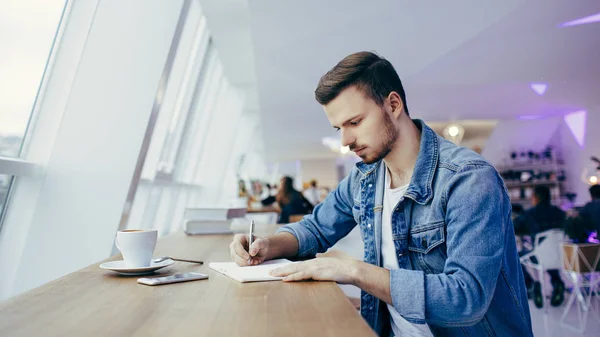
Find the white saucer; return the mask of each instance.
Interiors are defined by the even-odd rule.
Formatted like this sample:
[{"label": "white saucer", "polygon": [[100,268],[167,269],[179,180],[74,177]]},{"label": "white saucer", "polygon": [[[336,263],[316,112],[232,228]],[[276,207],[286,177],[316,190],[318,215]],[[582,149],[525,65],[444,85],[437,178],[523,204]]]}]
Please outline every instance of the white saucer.
[{"label": "white saucer", "polygon": [[150,266],[144,267],[125,267],[123,260],[112,261],[103,263],[100,266],[100,268],[111,270],[119,273],[125,275],[139,275],[148,274],[153,272],[159,269],[172,265],[175,261],[168,259],[158,263],[151,262]]}]

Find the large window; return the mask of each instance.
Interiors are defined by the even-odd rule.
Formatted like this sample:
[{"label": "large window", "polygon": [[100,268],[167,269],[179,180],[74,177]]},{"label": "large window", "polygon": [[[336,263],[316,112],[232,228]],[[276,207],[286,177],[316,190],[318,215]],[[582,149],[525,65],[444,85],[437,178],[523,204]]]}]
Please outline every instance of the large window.
[{"label": "large window", "polygon": [[192,1],[185,19],[185,24],[180,36],[176,38],[178,43],[176,55],[173,62],[167,85],[150,143],[126,226],[130,228],[158,228],[160,236],[178,228],[185,207],[195,203],[200,195],[201,187],[185,176],[186,168],[194,167],[200,154],[190,155],[190,151],[197,151],[199,131],[206,125],[204,106],[214,100],[215,91],[209,83],[213,78],[215,72],[221,76],[222,71],[216,57],[206,25],[206,20],[197,1]]},{"label": "large window", "polygon": [[14,180],[20,175],[31,175],[38,166],[15,158],[21,157],[26,132],[32,120],[39,94],[44,83],[45,75],[60,24],[64,16],[67,0],[19,0],[17,1],[0,1],[0,47],[2,51],[0,55],[0,229],[6,212],[9,193]]},{"label": "large window", "polygon": [[66,0],[20,0],[16,1],[0,1],[0,47],[2,51],[0,58],[0,156],[11,157],[19,157],[22,144],[38,94],[59,24],[66,4]]},{"label": "large window", "polygon": [[127,228],[157,228],[161,236],[180,229],[185,208],[229,203],[231,198],[237,196],[236,165],[241,153],[253,148],[260,141],[248,142],[251,136],[256,136],[258,115],[250,117],[243,114],[244,93],[230,83],[224,73],[224,69],[206,26],[206,20],[196,0],[190,6],[183,30],[178,40],[179,44],[152,136],[132,205],[130,210],[126,207]]}]

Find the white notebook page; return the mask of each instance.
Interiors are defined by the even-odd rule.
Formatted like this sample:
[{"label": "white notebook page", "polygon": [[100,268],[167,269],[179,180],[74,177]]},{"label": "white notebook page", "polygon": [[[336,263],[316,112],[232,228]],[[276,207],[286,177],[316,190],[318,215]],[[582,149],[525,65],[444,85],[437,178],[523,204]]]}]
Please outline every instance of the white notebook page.
[{"label": "white notebook page", "polygon": [[233,262],[213,262],[209,264],[210,268],[231,278],[239,282],[275,281],[283,279],[280,277],[274,277],[269,275],[269,272],[274,269],[294,262],[292,262],[286,259],[277,259],[268,261],[256,266],[251,266],[241,267]]}]

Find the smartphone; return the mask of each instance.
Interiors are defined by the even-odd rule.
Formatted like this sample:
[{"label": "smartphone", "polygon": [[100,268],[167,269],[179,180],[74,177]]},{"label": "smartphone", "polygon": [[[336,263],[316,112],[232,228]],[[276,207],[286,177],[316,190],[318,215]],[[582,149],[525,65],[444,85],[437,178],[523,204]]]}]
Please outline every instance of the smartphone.
[{"label": "smartphone", "polygon": [[137,283],[148,285],[158,285],[174,283],[190,281],[197,280],[207,279],[208,275],[200,273],[190,272],[186,273],[180,273],[162,277],[150,278],[139,278]]}]

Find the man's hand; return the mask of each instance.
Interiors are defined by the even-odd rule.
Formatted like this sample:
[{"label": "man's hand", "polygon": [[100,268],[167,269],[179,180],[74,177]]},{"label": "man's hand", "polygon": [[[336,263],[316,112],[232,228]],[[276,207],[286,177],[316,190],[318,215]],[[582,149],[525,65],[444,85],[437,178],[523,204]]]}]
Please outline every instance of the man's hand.
[{"label": "man's hand", "polygon": [[237,265],[242,266],[258,265],[266,259],[269,246],[269,242],[268,238],[263,238],[255,236],[251,247],[248,247],[248,239],[247,235],[237,234],[230,245],[230,254],[232,259]]},{"label": "man's hand", "polygon": [[272,276],[280,277],[284,277],[283,281],[298,281],[311,279],[321,281],[333,281],[344,284],[354,284],[357,273],[357,265],[358,261],[346,254],[339,252],[329,252],[331,253],[320,254],[314,259],[302,262],[294,263],[270,271]]}]

